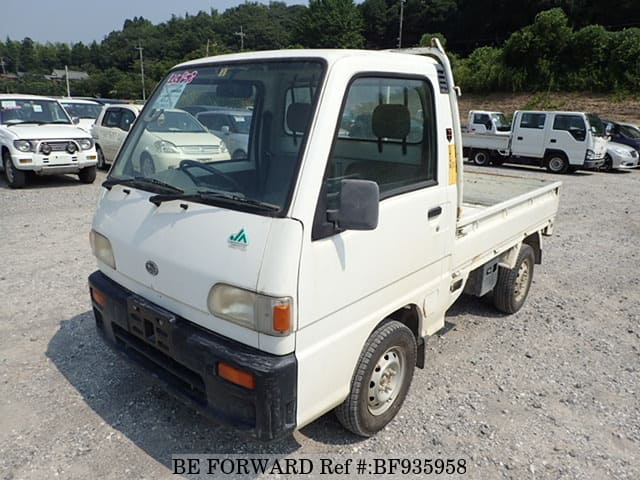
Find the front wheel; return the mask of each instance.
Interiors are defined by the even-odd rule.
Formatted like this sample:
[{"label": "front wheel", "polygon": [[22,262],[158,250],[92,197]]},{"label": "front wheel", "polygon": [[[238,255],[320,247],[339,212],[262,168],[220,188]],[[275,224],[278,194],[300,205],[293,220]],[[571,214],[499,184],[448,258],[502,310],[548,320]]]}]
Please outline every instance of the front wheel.
[{"label": "front wheel", "polygon": [[569,167],[569,163],[566,157],[562,154],[558,153],[553,154],[549,155],[546,166],[548,171],[552,173],[562,174],[567,172]]},{"label": "front wheel", "polygon": [[603,165],[600,170],[607,172],[611,172],[613,168],[612,160],[609,154],[606,154],[604,160],[605,160]]},{"label": "front wheel", "polygon": [[23,187],[26,183],[26,172],[16,169],[12,161],[11,156],[9,152],[5,150],[2,157],[4,170],[6,179],[8,184],[10,188],[18,189]]},{"label": "front wheel", "polygon": [[86,167],[81,169],[78,174],[79,179],[82,183],[89,184],[94,182],[96,177],[97,169],[95,165],[90,167]]},{"label": "front wheel", "polygon": [[97,168],[101,170],[105,170],[108,168],[106,162],[103,152],[100,146],[96,144],[97,162],[98,160],[97,167]]},{"label": "front wheel", "polygon": [[404,402],[411,383],[416,362],[417,352],[416,340],[412,332],[402,323],[395,321],[389,321],[377,328],[368,339],[360,356],[352,381],[349,395],[343,403],[335,408],[337,418],[345,428],[358,435],[368,437],[385,427],[395,416]]},{"label": "front wheel", "polygon": [[493,299],[494,305],[499,311],[510,314],[517,312],[523,305],[528,295],[532,281],[534,268],[535,259],[534,252],[531,246],[523,244],[520,250],[516,263],[512,269],[508,269],[504,267],[499,267],[497,282],[493,292]]}]

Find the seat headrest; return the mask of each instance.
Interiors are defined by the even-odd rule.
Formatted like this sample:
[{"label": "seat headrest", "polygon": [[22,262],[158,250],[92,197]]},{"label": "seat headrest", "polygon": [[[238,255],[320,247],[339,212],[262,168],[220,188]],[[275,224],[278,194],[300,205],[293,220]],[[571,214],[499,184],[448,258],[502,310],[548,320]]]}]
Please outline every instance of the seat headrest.
[{"label": "seat headrest", "polygon": [[307,103],[293,103],[288,106],[286,117],[286,123],[289,130],[296,133],[303,133],[306,129],[310,118],[311,110],[311,104]]},{"label": "seat headrest", "polygon": [[372,129],[375,136],[380,138],[403,139],[407,137],[410,131],[410,113],[406,106],[399,104],[380,104],[374,110],[372,116]]}]

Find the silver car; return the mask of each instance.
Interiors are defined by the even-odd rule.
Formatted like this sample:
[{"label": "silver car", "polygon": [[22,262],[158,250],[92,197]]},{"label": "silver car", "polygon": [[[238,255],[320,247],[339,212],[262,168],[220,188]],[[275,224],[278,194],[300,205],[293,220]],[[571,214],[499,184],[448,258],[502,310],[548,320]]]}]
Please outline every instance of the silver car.
[{"label": "silver car", "polygon": [[619,169],[629,169],[638,167],[639,161],[639,156],[637,150],[627,145],[614,142],[608,142],[604,165],[600,169],[604,171],[609,171]]},{"label": "silver car", "polygon": [[249,136],[253,111],[252,110],[244,109],[217,109],[197,113],[195,117],[213,133],[224,140],[233,160],[247,159]]}]

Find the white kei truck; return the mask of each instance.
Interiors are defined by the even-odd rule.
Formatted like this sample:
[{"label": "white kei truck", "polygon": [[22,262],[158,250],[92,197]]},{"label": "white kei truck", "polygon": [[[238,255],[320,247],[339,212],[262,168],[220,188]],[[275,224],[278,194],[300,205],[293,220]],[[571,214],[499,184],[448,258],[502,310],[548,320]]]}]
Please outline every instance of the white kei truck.
[{"label": "white kei truck", "polygon": [[[495,306],[504,313],[516,312],[523,304],[531,286],[534,264],[541,261],[542,236],[551,234],[558,206],[560,182],[463,172],[457,95],[449,62],[439,42],[435,46],[410,51],[290,50],[234,54],[191,61],[174,67],[153,93],[118,154],[101,191],[90,237],[99,270],[89,276],[90,295],[98,331],[109,345],[152,374],[160,384],[206,416],[266,440],[287,435],[334,409],[344,427],[361,436],[372,436],[394,418],[408,393],[415,367],[425,366],[425,339],[445,326],[445,312],[463,292],[480,296],[492,291]],[[139,156],[148,149],[148,141],[163,142],[145,132],[166,109],[180,109],[193,114],[223,107],[246,108],[252,115],[246,158],[212,162],[198,161],[199,151],[183,151],[181,163],[145,176],[140,170]],[[168,140],[157,148],[173,149]]]},{"label": "white kei truck", "polygon": [[550,173],[571,173],[581,169],[597,169],[604,164],[607,146],[607,139],[602,121],[595,115],[581,112],[559,111],[516,111],[513,118],[512,131],[508,134],[493,134],[481,131],[462,133],[463,153],[474,164],[483,166],[491,164],[516,163],[545,167]]}]

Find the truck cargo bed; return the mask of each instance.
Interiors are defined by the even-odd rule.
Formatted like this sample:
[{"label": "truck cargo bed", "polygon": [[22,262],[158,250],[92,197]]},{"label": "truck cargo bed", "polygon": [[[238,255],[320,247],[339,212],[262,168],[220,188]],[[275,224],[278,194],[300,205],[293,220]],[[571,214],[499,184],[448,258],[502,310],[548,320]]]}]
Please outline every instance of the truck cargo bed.
[{"label": "truck cargo bed", "polygon": [[453,265],[455,269],[475,268],[504,251],[531,234],[551,226],[558,207],[560,182],[513,176],[465,171],[462,209],[456,227],[456,246],[453,256]]}]

